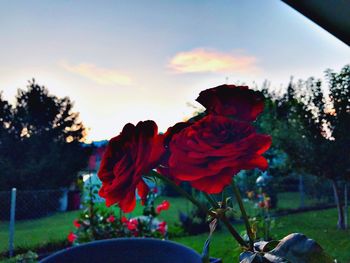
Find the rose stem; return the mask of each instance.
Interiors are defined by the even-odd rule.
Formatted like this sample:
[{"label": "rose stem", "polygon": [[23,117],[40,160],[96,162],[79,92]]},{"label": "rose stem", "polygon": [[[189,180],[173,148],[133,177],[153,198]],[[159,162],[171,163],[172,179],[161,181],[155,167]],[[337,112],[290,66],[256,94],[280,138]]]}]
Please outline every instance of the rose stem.
[{"label": "rose stem", "polygon": [[232,235],[242,247],[247,248],[247,244],[246,243],[239,234],[234,228],[231,224],[228,219],[225,215],[224,215],[220,217],[220,219],[225,225]]},{"label": "rose stem", "polygon": [[164,181],[170,185],[177,191],[182,195],[192,202],[195,205],[206,213],[209,213],[208,209],[205,207],[200,203],[184,190],[183,189],[168,178],[154,171],[152,171],[152,175]]},{"label": "rose stem", "polygon": [[200,209],[201,209],[208,214],[215,218],[218,218],[223,221],[223,222],[228,229],[232,235],[241,246],[246,247],[247,247],[247,244],[233,227],[225,216],[225,215],[218,217],[218,216],[215,212],[210,211],[195,199],[189,194],[176,184],[168,178],[152,170],[151,174],[156,177],[164,181],[173,187],[178,192],[189,200]]},{"label": "rose stem", "polygon": [[253,249],[254,245],[254,240],[247,214],[245,209],[243,203],[241,196],[240,191],[234,181],[234,178],[232,181],[232,185],[233,191],[235,195],[237,201],[239,205],[241,212],[245,225],[247,232],[248,238],[249,236],[249,241],[250,249]]},{"label": "rose stem", "polygon": [[[242,247],[247,247],[247,245],[246,243],[235,229],[231,224],[224,213],[215,213],[215,217],[220,219],[225,225],[228,229],[232,235]],[[212,197],[208,194],[204,192],[203,193],[204,195],[207,199],[213,206],[216,209],[220,209],[220,208],[216,201],[214,201]]]}]

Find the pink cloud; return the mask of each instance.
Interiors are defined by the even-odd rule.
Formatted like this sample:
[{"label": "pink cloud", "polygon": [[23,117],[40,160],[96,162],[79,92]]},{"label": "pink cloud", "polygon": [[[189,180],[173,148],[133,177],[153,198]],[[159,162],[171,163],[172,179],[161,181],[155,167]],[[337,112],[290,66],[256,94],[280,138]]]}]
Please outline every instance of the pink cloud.
[{"label": "pink cloud", "polygon": [[91,80],[98,84],[105,85],[131,85],[131,78],[127,75],[119,71],[120,70],[99,67],[91,63],[81,63],[76,65],[72,65],[64,61],[60,63],[61,67],[70,72],[81,76]]},{"label": "pink cloud", "polygon": [[231,72],[229,73],[238,72],[254,72],[258,69],[256,65],[257,59],[253,56],[242,55],[229,52],[222,52],[212,49],[201,48],[197,48],[189,51],[179,52],[170,60],[169,67],[175,71],[181,73],[188,73],[211,72]]}]

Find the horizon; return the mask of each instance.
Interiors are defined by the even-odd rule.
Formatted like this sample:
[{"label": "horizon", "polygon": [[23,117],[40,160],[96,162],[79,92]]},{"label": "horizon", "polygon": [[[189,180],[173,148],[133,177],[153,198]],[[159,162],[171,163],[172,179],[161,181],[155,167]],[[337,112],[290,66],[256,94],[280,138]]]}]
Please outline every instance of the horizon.
[{"label": "horizon", "polygon": [[270,0],[263,3],[256,1],[243,2],[226,0],[219,3],[208,2],[184,1],[165,3],[161,1],[147,2],[131,1],[127,3],[108,1],[103,5],[93,1],[57,2],[23,1],[19,4],[5,3],[0,11],[0,32],[3,37],[1,44],[0,87],[5,99],[12,103],[18,88],[25,89],[28,80],[35,78],[38,84],[47,88],[50,93],[59,97],[68,96],[75,103],[73,111],[79,112],[81,121],[89,128],[87,141],[107,140],[119,134],[123,126],[129,122],[135,124],[140,120],[153,119],[158,125],[159,131],[163,132],[172,125],[191,116],[197,107],[202,108],[195,100],[201,90],[228,83],[262,87],[262,83],[267,79],[275,90],[288,85],[291,75],[295,79],[322,78],[327,67],[337,71],[350,62],[350,51],[348,46],[282,2]]}]

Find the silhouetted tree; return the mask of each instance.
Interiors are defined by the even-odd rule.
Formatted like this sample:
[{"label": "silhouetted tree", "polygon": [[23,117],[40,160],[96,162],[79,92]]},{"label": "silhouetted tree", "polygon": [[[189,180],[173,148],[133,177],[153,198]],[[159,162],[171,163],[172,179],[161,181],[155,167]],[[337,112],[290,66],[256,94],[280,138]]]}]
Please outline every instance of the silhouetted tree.
[{"label": "silhouetted tree", "polygon": [[348,135],[350,127],[350,66],[346,65],[339,74],[329,70],[326,73],[328,85],[329,95],[325,94],[321,81],[310,78],[306,82],[300,81],[296,84],[290,83],[286,94],[281,98],[274,98],[274,109],[279,127],[273,136],[279,147],[288,154],[290,162],[295,169],[301,170],[322,178],[326,178],[331,180],[333,187],[335,199],[338,209],[338,228],[343,229],[346,227],[345,218],[345,212],[342,199],[340,193],[340,187],[349,179],[350,157],[350,139]]},{"label": "silhouetted tree", "polygon": [[12,119],[12,115],[11,106],[7,101],[3,99],[1,92],[0,95],[0,186],[6,186],[6,179],[11,171],[12,166],[10,161],[10,157],[8,154],[13,145],[13,139],[9,132],[10,130],[10,124]]},{"label": "silhouetted tree", "polygon": [[[78,113],[72,111],[73,105],[68,97],[60,98],[50,94],[46,88],[37,84],[34,79],[29,84],[26,90],[19,90],[16,99],[16,105],[4,115],[9,117],[5,128],[7,134],[10,138],[1,137],[11,141],[12,146],[3,150],[3,153],[8,156],[9,166],[2,176],[4,176],[5,188],[16,187],[23,189],[47,189],[67,186],[75,181],[77,172],[86,166],[89,148],[83,147],[81,143],[84,139],[85,133],[85,128],[78,118]],[[0,169],[3,171],[5,168],[3,165]]]}]

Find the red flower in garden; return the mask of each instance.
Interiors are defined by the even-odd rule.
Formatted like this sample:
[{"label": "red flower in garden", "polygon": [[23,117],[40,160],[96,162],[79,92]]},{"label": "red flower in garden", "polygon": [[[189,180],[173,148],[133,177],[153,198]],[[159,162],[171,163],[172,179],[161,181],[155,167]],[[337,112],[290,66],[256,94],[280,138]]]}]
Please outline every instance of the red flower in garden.
[{"label": "red flower in garden", "polygon": [[72,232],[70,232],[67,237],[68,241],[71,243],[72,243],[77,239],[77,235]]},{"label": "red flower in garden", "polygon": [[259,203],[258,201],[258,205],[260,208],[264,208],[265,206],[265,202],[264,201],[260,201]]},{"label": "red flower in garden", "polygon": [[170,206],[170,202],[166,200],[163,201],[163,202],[156,207],[156,211],[158,214],[163,210],[168,210]]},{"label": "red flower in garden", "polygon": [[80,224],[78,219],[76,219],[73,221],[73,225],[77,228],[80,228],[81,226],[81,224]]},{"label": "red flower in garden", "polygon": [[221,115],[231,116],[238,120],[247,121],[254,121],[259,114],[263,111],[264,107],[264,98],[262,94],[258,92],[251,90],[246,86],[224,85],[216,87],[202,91],[199,96],[196,100],[206,108],[208,113],[212,113],[216,114]]},{"label": "red flower in garden", "polygon": [[123,223],[127,223],[128,221],[128,219],[124,216],[121,217],[121,222]]},{"label": "red flower in garden", "polygon": [[115,219],[114,215],[110,215],[107,219],[107,222],[112,223],[116,220]]},{"label": "red flower in garden", "polygon": [[99,192],[100,196],[106,199],[106,205],[109,206],[117,203],[124,213],[131,212],[134,208],[136,203],[135,190],[137,189],[143,203],[149,190],[147,184],[142,180],[142,175],[146,174],[157,165],[161,157],[165,150],[163,143],[163,135],[159,135],[156,123],[152,121],[139,122],[135,127],[133,124],[126,124],[120,134],[110,140],[102,160],[98,175],[102,182],[102,186]]},{"label": "red flower in garden", "polygon": [[271,208],[271,198],[269,197],[265,197],[264,201],[264,205],[267,209]]},{"label": "red flower in garden", "polygon": [[138,222],[138,220],[134,218],[132,219],[130,219],[127,223],[127,227],[130,231],[134,231],[137,230]]},{"label": "red flower in garden", "polygon": [[160,223],[159,222],[157,230],[164,236],[166,233],[167,229],[167,225],[165,221],[164,221]]},{"label": "red flower in garden", "polygon": [[254,128],[250,123],[242,121],[234,120],[222,116],[210,114],[188,127],[173,136],[169,144],[170,156],[168,163],[170,177],[183,181],[189,181],[193,187],[208,193],[220,193],[224,187],[230,184],[233,176],[242,170],[258,168],[263,170],[268,167],[267,160],[261,155],[271,146],[271,137],[266,135],[256,133]]}]

